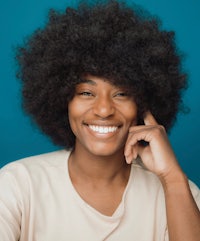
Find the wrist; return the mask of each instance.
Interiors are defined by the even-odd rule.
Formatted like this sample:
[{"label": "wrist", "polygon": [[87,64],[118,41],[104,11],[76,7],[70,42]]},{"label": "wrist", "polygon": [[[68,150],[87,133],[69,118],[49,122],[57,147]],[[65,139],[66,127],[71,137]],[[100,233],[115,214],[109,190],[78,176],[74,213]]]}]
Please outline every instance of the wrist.
[{"label": "wrist", "polygon": [[170,190],[183,187],[188,186],[188,179],[185,173],[180,169],[179,169],[175,171],[171,171],[170,173],[160,176],[159,177],[160,180],[163,186],[164,190]]}]

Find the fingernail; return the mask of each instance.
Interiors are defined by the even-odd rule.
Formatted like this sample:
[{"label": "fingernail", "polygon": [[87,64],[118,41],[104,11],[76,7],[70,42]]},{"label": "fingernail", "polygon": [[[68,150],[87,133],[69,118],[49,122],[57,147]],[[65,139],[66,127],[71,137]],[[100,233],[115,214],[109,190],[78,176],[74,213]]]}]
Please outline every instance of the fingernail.
[{"label": "fingernail", "polygon": [[132,160],[131,156],[130,155],[126,155],[125,157],[127,164],[131,164]]}]

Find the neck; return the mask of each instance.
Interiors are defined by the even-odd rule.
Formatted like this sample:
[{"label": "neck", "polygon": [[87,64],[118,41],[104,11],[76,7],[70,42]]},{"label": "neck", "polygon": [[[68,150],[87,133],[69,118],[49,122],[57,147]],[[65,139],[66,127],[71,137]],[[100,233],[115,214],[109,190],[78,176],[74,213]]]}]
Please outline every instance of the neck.
[{"label": "neck", "polygon": [[69,158],[69,169],[72,175],[73,173],[80,178],[82,177],[84,181],[85,180],[88,179],[100,182],[100,181],[109,182],[117,177],[125,178],[126,180],[129,175],[130,169],[130,165],[126,165],[125,158],[123,152],[123,148],[118,152],[112,155],[108,156],[97,156],[90,153],[85,150],[80,150],[80,148],[79,147],[77,151],[76,147]]},{"label": "neck", "polygon": [[69,174],[73,185],[77,192],[84,201],[94,208],[100,212],[105,215],[111,216],[115,211],[119,205],[122,199],[123,194],[128,182],[130,174],[131,166],[126,164],[122,150],[116,154],[108,156],[97,156],[93,155],[85,150],[83,152],[82,148],[75,149],[71,154],[69,160]]}]

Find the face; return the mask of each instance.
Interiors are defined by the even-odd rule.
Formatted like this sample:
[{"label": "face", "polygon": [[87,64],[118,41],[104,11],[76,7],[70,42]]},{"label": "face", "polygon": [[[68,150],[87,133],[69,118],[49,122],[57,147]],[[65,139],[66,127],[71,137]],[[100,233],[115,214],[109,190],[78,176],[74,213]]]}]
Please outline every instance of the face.
[{"label": "face", "polygon": [[70,102],[68,108],[69,121],[73,132],[76,138],[75,146],[75,150],[83,150],[97,156],[107,156],[123,152],[123,149],[127,138],[129,127],[137,124],[137,107],[132,97],[128,95],[126,90],[113,85],[106,80],[95,76],[88,75],[84,77],[85,82],[81,83],[76,86],[75,94],[73,98]]}]

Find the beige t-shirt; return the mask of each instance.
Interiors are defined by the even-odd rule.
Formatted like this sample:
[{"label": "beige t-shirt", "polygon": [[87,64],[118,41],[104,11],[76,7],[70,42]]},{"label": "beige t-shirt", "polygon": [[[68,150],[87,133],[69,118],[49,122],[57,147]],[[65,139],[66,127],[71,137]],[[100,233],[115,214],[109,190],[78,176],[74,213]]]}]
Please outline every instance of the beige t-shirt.
[{"label": "beige t-shirt", "polygon": [[[63,150],[54,152],[27,158],[9,164],[0,170],[0,240],[5,241],[104,241],[161,241],[168,240],[167,233],[165,206],[165,202],[162,187],[158,179],[155,175],[138,165],[132,165],[130,177],[121,202],[114,214],[110,216],[103,215],[86,203],[75,190],[71,182],[68,172],[68,160],[69,152]],[[192,183],[190,183],[193,194],[200,208],[200,190]]]}]

